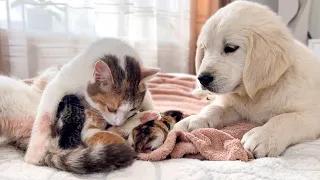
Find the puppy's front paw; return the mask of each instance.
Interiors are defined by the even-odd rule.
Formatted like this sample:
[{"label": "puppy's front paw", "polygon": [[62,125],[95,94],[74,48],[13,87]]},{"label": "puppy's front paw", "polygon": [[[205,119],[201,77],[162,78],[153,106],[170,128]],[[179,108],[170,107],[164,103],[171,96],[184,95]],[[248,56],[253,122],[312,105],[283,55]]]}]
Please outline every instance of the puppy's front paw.
[{"label": "puppy's front paw", "polygon": [[209,126],[208,120],[202,116],[198,115],[192,115],[178,122],[174,127],[174,129],[178,129],[184,131],[190,131],[201,128],[208,128]]},{"label": "puppy's front paw", "polygon": [[286,146],[285,140],[284,137],[278,134],[272,130],[267,128],[268,127],[260,126],[262,127],[257,127],[251,130],[244,135],[241,141],[245,149],[252,152],[253,154],[256,158],[265,157],[274,157],[279,155],[285,150]]},{"label": "puppy's front paw", "polygon": [[203,128],[208,128],[210,127],[207,119],[201,116],[197,115],[193,116],[190,116],[190,120],[191,119],[188,127],[188,131],[192,131],[196,129]]},{"label": "puppy's front paw", "polygon": [[190,119],[187,118],[183,119],[178,122],[174,125],[173,130],[182,130],[180,131],[188,132],[188,127],[191,119]]}]

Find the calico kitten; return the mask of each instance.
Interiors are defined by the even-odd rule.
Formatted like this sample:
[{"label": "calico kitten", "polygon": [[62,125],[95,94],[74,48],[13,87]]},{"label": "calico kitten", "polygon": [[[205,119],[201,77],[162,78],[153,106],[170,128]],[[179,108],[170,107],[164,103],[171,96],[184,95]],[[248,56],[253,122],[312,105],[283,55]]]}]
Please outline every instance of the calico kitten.
[{"label": "calico kitten", "polygon": [[[107,38],[96,41],[92,44],[84,51],[63,66],[55,78],[48,84],[43,93],[38,110],[37,116],[33,128],[29,146],[25,158],[25,162],[33,164],[40,165],[44,163],[63,170],[81,173],[95,172],[100,171],[103,166],[106,171],[125,166],[133,162],[134,156],[133,150],[128,146],[124,144],[115,144],[120,150],[114,151],[110,151],[115,145],[108,142],[94,141],[98,139],[108,139],[108,137],[113,135],[93,126],[86,134],[85,139],[91,139],[93,143],[101,144],[99,146],[91,147],[81,146],[73,150],[72,149],[66,154],[61,151],[52,151],[50,146],[51,132],[50,128],[54,123],[57,110],[59,103],[64,96],[68,94],[78,94],[84,97],[91,107],[99,111],[105,121],[112,125],[119,126],[125,123],[126,119],[140,109],[152,109],[152,104],[150,95],[146,90],[144,82],[158,72],[158,69],[146,68],[141,68],[139,62],[140,58],[132,47],[120,40],[111,38]],[[99,163],[102,167],[97,167],[97,160]],[[116,158],[121,157],[121,159]]]},{"label": "calico kitten", "polygon": [[160,147],[164,142],[169,132],[173,128],[174,124],[184,118],[182,112],[178,111],[167,111],[162,114],[162,118],[159,120],[151,120],[134,128],[128,139],[130,143],[134,147],[135,151],[139,153],[152,151]]}]

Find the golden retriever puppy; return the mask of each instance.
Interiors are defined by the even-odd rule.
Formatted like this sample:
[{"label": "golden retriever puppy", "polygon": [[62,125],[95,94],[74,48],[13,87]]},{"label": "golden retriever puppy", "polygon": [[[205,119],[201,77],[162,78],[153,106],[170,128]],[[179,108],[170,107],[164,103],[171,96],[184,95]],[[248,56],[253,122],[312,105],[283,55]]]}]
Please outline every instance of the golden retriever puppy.
[{"label": "golden retriever puppy", "polygon": [[199,114],[188,117],[176,124],[175,129],[190,131],[199,128],[218,128],[240,120],[246,119],[264,124],[263,126],[257,127],[246,133],[242,139],[244,147],[253,152],[256,157],[278,156],[290,145],[316,139],[320,134],[320,64],[310,50],[295,40],[288,29],[278,16],[266,7],[255,3],[244,1],[236,1],[221,9],[205,23],[198,38],[196,59],[203,60],[198,71],[198,78],[203,88],[216,94],[216,100],[202,110]]}]

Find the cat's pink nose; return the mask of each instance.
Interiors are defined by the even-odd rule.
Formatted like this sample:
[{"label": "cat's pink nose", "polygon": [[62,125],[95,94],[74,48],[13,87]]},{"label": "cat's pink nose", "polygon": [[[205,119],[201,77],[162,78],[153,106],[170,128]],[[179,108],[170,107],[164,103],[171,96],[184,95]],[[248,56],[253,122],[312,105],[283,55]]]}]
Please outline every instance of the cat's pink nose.
[{"label": "cat's pink nose", "polygon": [[107,123],[111,124],[113,126],[120,126],[124,124],[124,121],[117,120],[116,118],[115,118]]}]

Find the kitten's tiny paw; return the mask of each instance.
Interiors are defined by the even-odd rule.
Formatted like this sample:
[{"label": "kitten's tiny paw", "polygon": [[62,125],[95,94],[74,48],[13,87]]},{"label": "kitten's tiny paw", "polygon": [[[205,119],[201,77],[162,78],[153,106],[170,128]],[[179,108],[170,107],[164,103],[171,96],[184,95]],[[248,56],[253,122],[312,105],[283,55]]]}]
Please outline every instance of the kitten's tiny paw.
[{"label": "kitten's tiny paw", "polygon": [[279,155],[285,150],[286,146],[284,140],[285,137],[282,137],[276,134],[277,133],[266,127],[262,126],[254,128],[248,132],[244,135],[241,141],[245,149],[252,152],[253,154],[256,158],[265,157],[274,157]]}]

